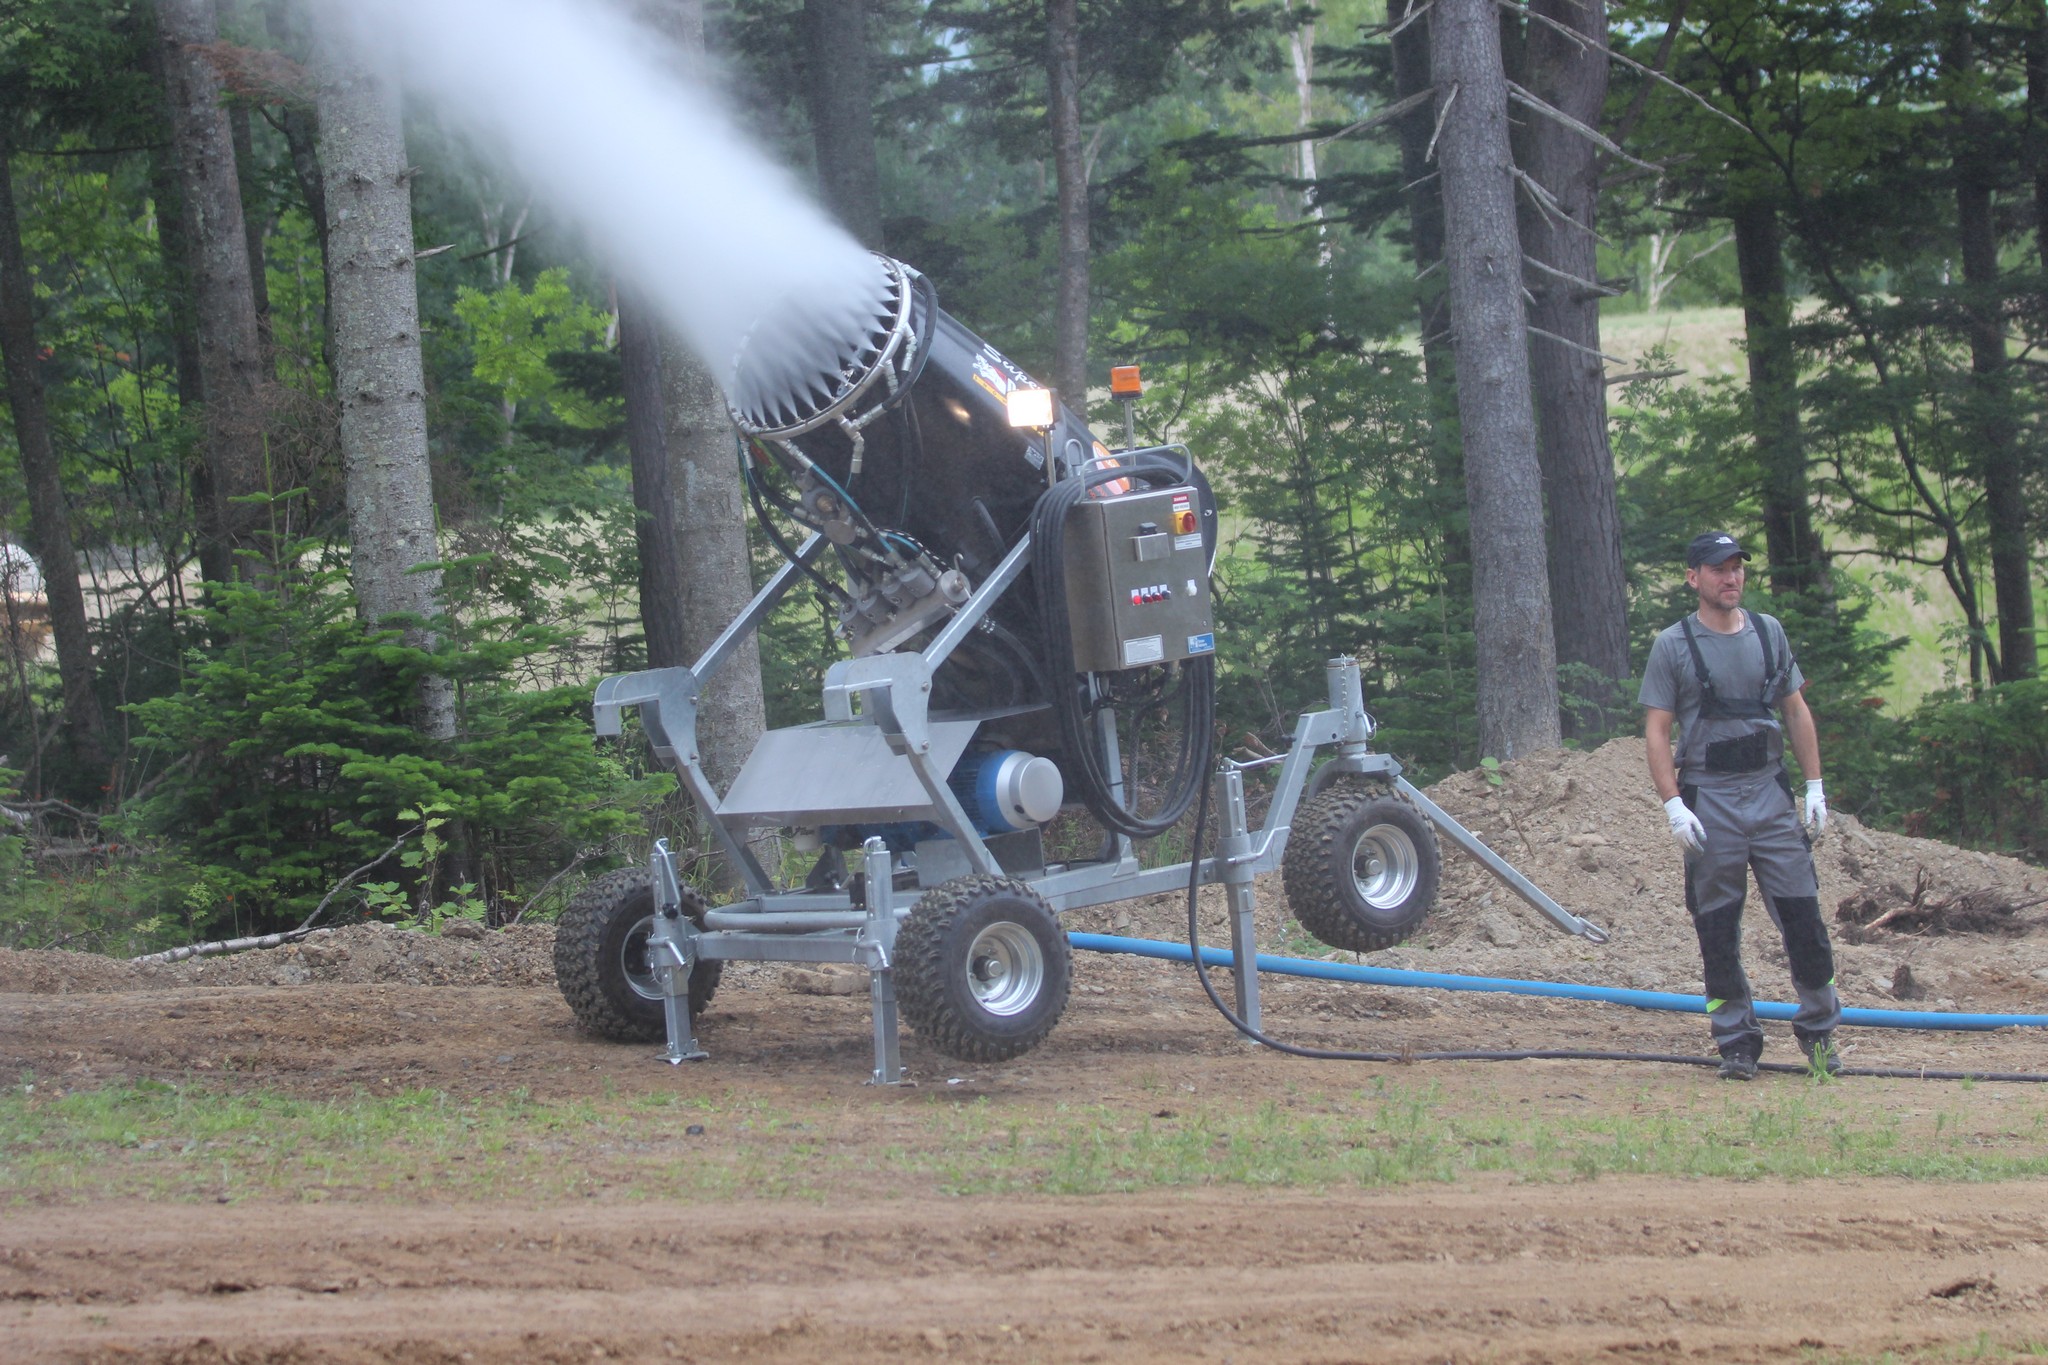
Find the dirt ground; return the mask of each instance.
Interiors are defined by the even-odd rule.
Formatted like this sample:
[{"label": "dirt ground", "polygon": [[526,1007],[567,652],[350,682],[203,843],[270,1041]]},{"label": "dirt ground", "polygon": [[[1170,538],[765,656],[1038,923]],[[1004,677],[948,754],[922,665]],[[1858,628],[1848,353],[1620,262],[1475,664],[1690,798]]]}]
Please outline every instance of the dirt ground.
[{"label": "dirt ground", "polygon": [[[182,1198],[0,1192],[0,1361],[1139,1360],[1271,1361],[1842,1360],[2048,1344],[2048,1182],[1610,1178],[1542,1183],[1479,1173],[1448,1184],[1264,1191],[1231,1184],[1089,1196],[954,1194],[887,1161],[838,1163],[826,1188],[790,1198],[746,1190],[651,1199],[623,1173],[641,1158],[594,1133],[559,1152],[580,1174],[573,1192],[477,1197],[451,1166],[398,1189],[371,1181]],[[466,940],[356,925],[280,950],[149,967],[67,953],[0,951],[0,1074],[57,1094],[147,1078],[215,1091],[329,1099],[426,1091],[463,1099],[700,1103],[706,1116],[675,1149],[801,1162],[801,1152],[883,1152],[937,1108],[974,1106],[997,1117],[1085,1107],[1117,1123],[1269,1103],[1287,1111],[1396,1077],[1465,1108],[1588,1115],[1697,1111],[1727,1093],[1709,1070],[1633,1063],[1398,1066],[1293,1061],[1244,1045],[1210,1010],[1185,966],[1082,953],[1069,1012],[1045,1046],[1006,1067],[964,1067],[905,1039],[911,1086],[870,1087],[866,992],[855,978],[735,964],[701,1027],[711,1060],[679,1069],[580,1034],[552,984],[550,929],[535,925]],[[1644,784],[1639,743],[1512,766],[1502,784],[1463,774],[1430,793],[1563,902],[1613,931],[1605,948],[1564,938],[1453,854],[1440,909],[1419,939],[1372,961],[1444,971],[1696,991],[1698,969],[1662,819]],[[2048,873],[1839,822],[1818,850],[1848,1004],[1907,1009],[2048,1012]],[[1394,1050],[1569,1047],[1703,1054],[1698,1017],[1513,997],[1266,980],[1269,1026],[1303,1043]],[[2048,1070],[2039,1032],[1862,1031],[1850,1039],[1850,1065]],[[1859,1080],[1901,1114],[2040,1105],[2037,1087]],[[1075,927],[1178,938],[1178,908],[1168,901],[1076,916]],[[1746,956],[1763,998],[1784,998],[1784,955],[1756,913]],[[1307,953],[1274,882],[1261,886],[1262,948]],[[734,1098],[802,1121],[743,1131],[727,1118]],[[1797,1055],[1774,1026],[1767,1060]]]}]

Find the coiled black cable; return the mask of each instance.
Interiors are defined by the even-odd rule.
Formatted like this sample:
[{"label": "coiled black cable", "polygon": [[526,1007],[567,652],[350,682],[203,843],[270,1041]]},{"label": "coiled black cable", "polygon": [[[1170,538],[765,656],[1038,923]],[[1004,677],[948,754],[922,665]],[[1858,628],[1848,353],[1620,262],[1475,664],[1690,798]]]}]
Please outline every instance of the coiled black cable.
[{"label": "coiled black cable", "polygon": [[[1217,991],[1202,960],[1198,918],[1202,842],[1210,808],[1210,783],[1203,781],[1191,843],[1191,858],[1187,897],[1188,942],[1195,973],[1211,1004],[1240,1034],[1278,1052],[1307,1059],[1359,1061],[1395,1064],[1412,1062],[1561,1060],[1653,1063],[1719,1067],[1719,1056],[1569,1049],[1374,1051],[1314,1048],[1273,1039],[1237,1014]],[[1844,1067],[1834,1074],[1844,1076],[1981,1082],[2048,1083],[2048,1074],[1884,1067]],[[1802,1063],[1759,1063],[1759,1071],[1808,1075],[1812,1068]]]},{"label": "coiled black cable", "polygon": [[1092,490],[1123,479],[1163,488],[1190,483],[1195,476],[1192,460],[1174,460],[1161,450],[1119,455],[1120,464],[1085,471],[1056,484],[1039,497],[1030,516],[1034,579],[1046,652],[1049,697],[1080,796],[1089,811],[1107,830],[1133,838],[1153,838],[1176,826],[1205,784],[1212,757],[1215,680],[1213,655],[1181,661],[1180,746],[1166,798],[1157,812],[1146,816],[1117,800],[1112,790],[1121,777],[1108,774],[1088,699],[1093,677],[1078,670],[1074,656],[1063,551],[1066,516]]}]

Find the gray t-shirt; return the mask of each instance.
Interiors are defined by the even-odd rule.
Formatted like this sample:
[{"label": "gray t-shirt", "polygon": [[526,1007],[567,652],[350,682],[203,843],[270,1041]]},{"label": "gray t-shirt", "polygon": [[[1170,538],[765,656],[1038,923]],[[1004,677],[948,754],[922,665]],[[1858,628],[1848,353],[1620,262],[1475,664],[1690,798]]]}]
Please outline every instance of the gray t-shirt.
[{"label": "gray t-shirt", "polygon": [[[1732,785],[1744,781],[1744,775],[1708,772],[1704,762],[1707,744],[1765,731],[1767,766],[1783,764],[1783,733],[1780,719],[1700,719],[1703,694],[1680,622],[1661,632],[1652,648],[1639,694],[1640,705],[1673,712],[1678,730],[1674,753],[1682,784],[1698,786]],[[1745,611],[1740,629],[1732,634],[1719,634],[1692,618],[1693,634],[1719,697],[1725,702],[1751,702],[1761,699],[1774,706],[1806,683],[1780,623],[1771,616]],[[1768,632],[1773,673],[1766,686],[1763,649],[1756,631]]]}]

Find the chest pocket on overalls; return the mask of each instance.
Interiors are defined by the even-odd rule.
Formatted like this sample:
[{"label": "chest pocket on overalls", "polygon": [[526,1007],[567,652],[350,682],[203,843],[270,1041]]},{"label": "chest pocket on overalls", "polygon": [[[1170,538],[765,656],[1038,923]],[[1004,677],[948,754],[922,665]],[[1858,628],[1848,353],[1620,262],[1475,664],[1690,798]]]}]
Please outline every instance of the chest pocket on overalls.
[{"label": "chest pocket on overalls", "polygon": [[[1754,626],[1763,652],[1763,674],[1758,697],[1752,700],[1722,698],[1712,679],[1688,616],[1680,622],[1703,698],[1697,718],[1703,721],[1763,722],[1773,719],[1769,702],[1776,669],[1768,633],[1761,623]],[[1771,731],[1754,723],[1737,736],[1708,742],[1703,752],[1706,771],[1721,773],[1747,773],[1759,770],[1770,761]]]}]

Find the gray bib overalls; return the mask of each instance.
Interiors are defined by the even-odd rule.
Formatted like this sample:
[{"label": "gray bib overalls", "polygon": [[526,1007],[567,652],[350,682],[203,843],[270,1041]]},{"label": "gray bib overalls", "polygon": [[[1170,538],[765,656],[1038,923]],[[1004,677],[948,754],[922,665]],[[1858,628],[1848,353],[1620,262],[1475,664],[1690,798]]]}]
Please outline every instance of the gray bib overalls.
[{"label": "gray bib overalls", "polygon": [[1771,700],[1778,673],[1770,641],[1775,623],[1766,617],[1752,621],[1763,651],[1763,682],[1757,697],[1723,697],[1715,687],[1689,617],[1680,622],[1702,696],[1698,716],[1688,725],[1680,751],[1680,796],[1705,828],[1705,848],[1685,856],[1685,894],[1701,950],[1713,1040],[1723,1055],[1759,1056],[1764,1042],[1740,956],[1741,917],[1751,870],[1786,949],[1798,1002],[1793,1031],[1805,1043],[1830,1032],[1841,1020],[1831,947],[1819,910],[1818,887],[1811,851],[1782,761],[1782,736],[1774,720]]}]

